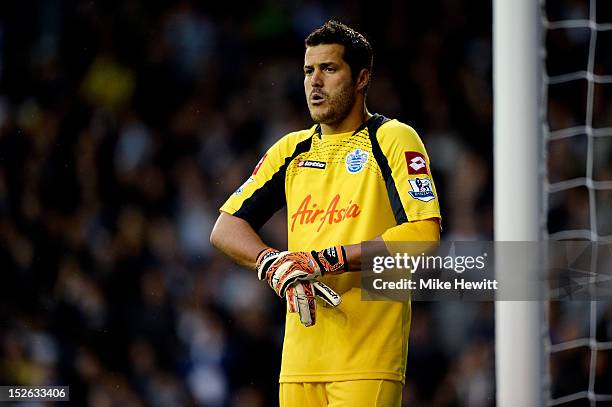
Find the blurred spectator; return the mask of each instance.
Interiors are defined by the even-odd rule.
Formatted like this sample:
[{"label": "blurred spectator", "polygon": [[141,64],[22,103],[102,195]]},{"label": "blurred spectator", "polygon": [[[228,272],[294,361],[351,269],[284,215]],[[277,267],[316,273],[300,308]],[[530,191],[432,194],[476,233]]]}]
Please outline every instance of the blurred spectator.
[{"label": "blurred spectator", "polygon": [[[69,384],[74,405],[151,405],[262,406],[276,404],[284,305],[247,270],[237,268],[212,250],[207,240],[219,206],[245,179],[266,148],[289,129],[309,126],[302,85],[303,36],[315,26],[334,16],[368,33],[375,46],[374,82],[369,96],[373,110],[400,119],[418,129],[429,151],[442,205],[444,238],[459,240],[492,239],[492,174],[491,3],[486,1],[385,2],[373,8],[365,3],[256,1],[233,7],[212,2],[50,1],[0,4],[0,332],[0,382],[15,384]],[[415,406],[435,405],[484,406],[494,404],[492,307],[488,304],[415,304],[405,399]],[[586,137],[549,143],[548,177],[552,183],[586,175]],[[550,231],[590,227],[589,196],[581,188],[550,196]],[[548,114],[552,131],[584,123],[584,85],[550,88]],[[553,34],[549,39],[548,71],[574,70],[587,36],[578,29]],[[560,381],[553,394],[580,387],[587,356],[576,351],[552,362],[552,375]],[[612,181],[612,144],[597,140],[595,180]],[[564,1],[549,7],[549,18],[587,18],[586,2]],[[284,246],[286,214],[280,211],[262,232],[272,245]],[[551,324],[553,342],[577,337],[581,324],[565,324],[555,308]],[[600,233],[612,234],[609,191],[596,192]],[[594,109],[596,126],[610,126],[609,91],[598,91]],[[597,354],[597,390],[610,383],[610,354]],[[598,315],[599,340],[612,340],[610,307]],[[601,58],[597,71],[608,75],[612,60]],[[569,49],[575,58],[554,52]]]}]

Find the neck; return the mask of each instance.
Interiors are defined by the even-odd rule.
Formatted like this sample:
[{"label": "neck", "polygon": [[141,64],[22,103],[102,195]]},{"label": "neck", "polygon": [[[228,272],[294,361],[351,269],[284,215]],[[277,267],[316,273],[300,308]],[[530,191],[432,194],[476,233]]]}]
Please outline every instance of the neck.
[{"label": "neck", "polygon": [[346,117],[337,123],[321,123],[321,130],[323,135],[328,134],[336,134],[348,132],[356,130],[362,124],[369,119],[372,115],[366,108],[365,104],[356,103]]}]

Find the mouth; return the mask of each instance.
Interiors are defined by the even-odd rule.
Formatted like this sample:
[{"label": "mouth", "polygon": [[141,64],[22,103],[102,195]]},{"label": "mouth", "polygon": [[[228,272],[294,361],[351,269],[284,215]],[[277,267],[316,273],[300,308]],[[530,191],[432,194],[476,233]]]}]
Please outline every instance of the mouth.
[{"label": "mouth", "polygon": [[322,104],[326,99],[325,95],[322,93],[317,93],[319,92],[315,93],[311,93],[310,97],[310,101],[311,105],[316,106]]}]

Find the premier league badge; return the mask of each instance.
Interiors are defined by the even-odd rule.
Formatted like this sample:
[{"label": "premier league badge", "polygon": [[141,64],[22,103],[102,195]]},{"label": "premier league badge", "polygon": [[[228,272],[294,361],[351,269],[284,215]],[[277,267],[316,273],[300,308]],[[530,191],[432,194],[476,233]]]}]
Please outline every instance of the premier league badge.
[{"label": "premier league badge", "polygon": [[425,202],[429,202],[435,198],[432,187],[431,181],[427,178],[416,178],[409,181],[412,191],[409,191],[410,196],[415,199]]},{"label": "premier league badge", "polygon": [[246,186],[251,183],[255,181],[254,180],[252,177],[250,177],[232,194],[235,195],[240,195],[243,191]]},{"label": "premier league badge", "polygon": [[349,153],[346,158],[346,167],[348,172],[352,174],[358,173],[364,168],[365,164],[368,160],[370,154],[360,149],[356,149]]}]

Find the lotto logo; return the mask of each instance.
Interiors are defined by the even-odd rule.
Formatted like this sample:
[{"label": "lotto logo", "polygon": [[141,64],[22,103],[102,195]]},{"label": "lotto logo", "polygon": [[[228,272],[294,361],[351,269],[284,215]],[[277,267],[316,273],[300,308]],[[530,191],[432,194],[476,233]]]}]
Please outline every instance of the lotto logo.
[{"label": "lotto logo", "polygon": [[421,153],[412,151],[406,151],[405,155],[408,171],[409,174],[414,175],[420,174],[429,175],[425,158]]},{"label": "lotto logo", "polygon": [[317,161],[306,160],[304,161],[299,161],[298,163],[298,167],[316,168],[321,169],[325,169],[326,165],[326,163],[325,162]]}]

